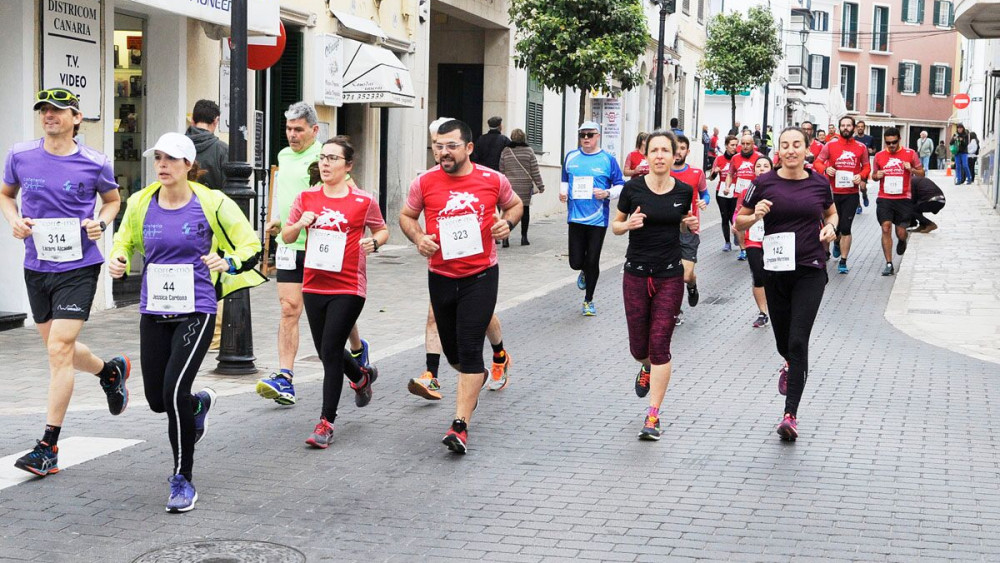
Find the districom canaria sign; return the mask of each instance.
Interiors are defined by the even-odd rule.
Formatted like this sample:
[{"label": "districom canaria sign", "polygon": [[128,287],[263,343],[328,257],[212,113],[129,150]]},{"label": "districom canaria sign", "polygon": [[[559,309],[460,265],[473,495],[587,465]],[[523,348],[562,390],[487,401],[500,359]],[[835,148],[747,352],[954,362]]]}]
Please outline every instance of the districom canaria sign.
[{"label": "districom canaria sign", "polygon": [[[228,28],[231,24],[233,0],[132,0],[137,3],[153,6],[174,13]],[[247,0],[248,18],[248,30],[253,33],[279,36],[279,7],[278,0]]]},{"label": "districom canaria sign", "polygon": [[64,87],[79,95],[84,118],[100,120],[101,96],[101,11],[100,0],[43,0],[42,5],[43,36],[42,55],[42,88]]}]

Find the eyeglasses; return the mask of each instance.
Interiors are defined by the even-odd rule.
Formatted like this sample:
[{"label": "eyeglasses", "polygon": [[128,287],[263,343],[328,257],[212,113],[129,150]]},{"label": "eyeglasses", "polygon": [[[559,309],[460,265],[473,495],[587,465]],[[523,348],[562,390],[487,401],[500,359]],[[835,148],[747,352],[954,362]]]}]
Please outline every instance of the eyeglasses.
[{"label": "eyeglasses", "polygon": [[67,90],[61,89],[54,89],[50,90],[45,90],[39,91],[36,95],[36,101],[46,101],[50,100],[57,101],[79,101],[78,97]]},{"label": "eyeglasses", "polygon": [[440,152],[446,149],[449,151],[454,151],[464,146],[463,144],[455,142],[444,144],[435,143],[433,146],[434,150]]},{"label": "eyeglasses", "polygon": [[590,139],[599,134],[595,132],[580,132],[579,134],[579,138],[584,139]]},{"label": "eyeglasses", "polygon": [[332,155],[320,154],[317,159],[321,162],[327,162],[334,163],[341,160],[346,160],[346,158],[338,155]]},{"label": "eyeglasses", "polygon": [[890,146],[894,146],[899,144],[899,140],[898,139],[889,141],[891,140],[886,139],[885,142],[886,145]]}]

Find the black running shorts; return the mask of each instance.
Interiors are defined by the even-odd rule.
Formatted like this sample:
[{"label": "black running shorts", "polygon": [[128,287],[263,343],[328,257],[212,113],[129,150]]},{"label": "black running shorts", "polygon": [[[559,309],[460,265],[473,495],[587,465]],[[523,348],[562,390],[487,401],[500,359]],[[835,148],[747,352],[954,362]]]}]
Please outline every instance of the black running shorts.
[{"label": "black running shorts", "polygon": [[88,320],[97,287],[97,283],[102,264],[95,264],[64,272],[52,273],[41,272],[25,269],[24,276],[33,318],[36,325],[55,319],[69,319]]}]

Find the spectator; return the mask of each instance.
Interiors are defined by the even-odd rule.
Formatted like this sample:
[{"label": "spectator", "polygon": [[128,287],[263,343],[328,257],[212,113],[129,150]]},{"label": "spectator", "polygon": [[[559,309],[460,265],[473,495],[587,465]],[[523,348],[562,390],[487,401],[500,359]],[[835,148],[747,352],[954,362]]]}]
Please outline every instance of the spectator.
[{"label": "spectator", "polygon": [[627,156],[624,168],[623,174],[631,178],[648,174],[649,170],[649,166],[645,156],[645,141],[649,134],[646,132],[640,132],[637,137],[635,149]]},{"label": "spectator", "polygon": [[923,213],[931,213],[936,214],[946,205],[945,197],[941,189],[932,181],[924,177],[914,176],[912,180],[912,199],[915,211],[915,217],[911,231],[922,233],[928,233],[938,228],[937,224],[925,217]]},{"label": "spectator", "polygon": [[739,121],[735,121],[733,126],[730,130],[728,134],[728,135],[732,136],[736,136],[739,134],[740,130],[740,125],[741,125]]},{"label": "spectator", "polygon": [[865,122],[859,120],[857,123],[855,133],[855,139],[864,145],[869,149],[869,155],[872,156],[877,152],[873,150],[873,144],[874,140],[872,136],[866,133],[866,126]]},{"label": "spectator", "polygon": [[978,138],[975,132],[970,132],[970,138],[968,146],[968,167],[970,178],[969,182],[970,184],[974,183],[976,174],[976,165],[978,157],[978,153],[979,147]]},{"label": "spectator", "polygon": [[[195,103],[192,113],[192,124],[185,133],[194,143],[196,150],[196,160],[200,168],[204,173],[199,179],[201,183],[213,189],[222,189],[225,179],[224,165],[229,161],[229,146],[215,136],[221,113],[219,105],[214,101],[203,99]],[[216,324],[221,327],[221,322]]]},{"label": "spectator", "polygon": [[670,127],[672,132],[676,135],[684,135],[683,130],[679,126],[679,121],[677,117],[671,118],[670,123]]},{"label": "spectator", "polygon": [[933,141],[929,139],[927,131],[922,131],[916,145],[916,149],[919,157],[925,170],[929,169],[930,158],[934,150]]},{"label": "spectator", "polygon": [[708,168],[710,160],[711,137],[708,131],[708,126],[703,124],[702,129],[701,138],[701,142],[703,146],[703,168],[706,169]]},{"label": "spectator", "polygon": [[956,127],[956,131],[951,139],[952,151],[955,156],[955,184],[972,183],[969,170],[968,161],[968,147],[970,139],[968,132],[961,122]]},{"label": "spectator", "polygon": [[502,118],[498,116],[493,116],[488,119],[489,131],[478,138],[475,143],[473,152],[470,157],[473,162],[490,168],[496,170],[499,168],[500,157],[503,149],[510,145],[511,141],[509,138],[502,134]]},{"label": "spectator", "polygon": [[948,147],[945,145],[943,140],[940,140],[938,146],[935,151],[935,155],[937,160],[937,169],[944,169],[946,165],[946,162],[948,154]]},{"label": "spectator", "polygon": [[521,229],[521,246],[530,245],[528,238],[530,201],[534,193],[542,193],[545,189],[533,149],[527,144],[525,131],[519,129],[513,129],[511,135],[511,143],[502,151],[498,170],[507,177],[514,191],[522,201],[524,208],[520,223]]},{"label": "spectator", "polygon": [[710,170],[716,158],[719,154],[719,136],[720,132],[718,127],[713,128],[713,132],[708,149],[706,152],[706,161],[704,169],[707,173]]}]

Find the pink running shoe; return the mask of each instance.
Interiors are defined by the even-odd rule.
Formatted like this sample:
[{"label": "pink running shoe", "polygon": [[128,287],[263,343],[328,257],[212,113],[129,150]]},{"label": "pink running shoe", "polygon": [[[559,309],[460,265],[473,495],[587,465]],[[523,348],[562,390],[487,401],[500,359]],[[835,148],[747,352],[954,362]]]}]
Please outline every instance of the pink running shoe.
[{"label": "pink running shoe", "polygon": [[797,427],[797,419],[792,415],[786,413],[777,428],[776,433],[785,441],[794,441],[798,438]]},{"label": "pink running shoe", "polygon": [[786,361],[783,366],[779,369],[778,388],[779,394],[783,396],[787,394],[787,386],[788,364]]}]

